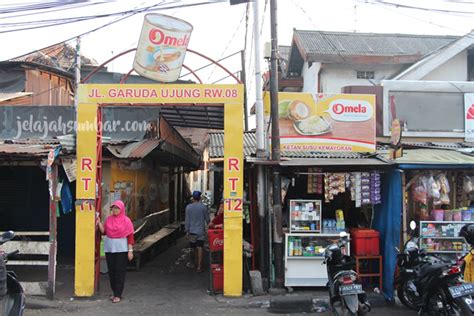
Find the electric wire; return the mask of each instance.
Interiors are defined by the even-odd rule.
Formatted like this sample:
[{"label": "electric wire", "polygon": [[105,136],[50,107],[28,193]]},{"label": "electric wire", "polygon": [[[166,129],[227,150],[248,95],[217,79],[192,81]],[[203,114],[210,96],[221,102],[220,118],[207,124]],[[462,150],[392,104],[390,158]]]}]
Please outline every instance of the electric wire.
[{"label": "electric wire", "polygon": [[[88,16],[65,18],[50,20],[32,21],[31,23],[36,23],[40,25],[0,31],[0,33],[8,33],[20,31],[32,30],[42,28],[58,26],[73,23],[81,22],[89,20],[117,16],[117,15],[121,16],[129,14],[137,14],[143,12],[151,12],[161,10],[166,10],[174,8],[180,8],[200,5],[205,4],[211,4],[224,1],[222,0],[209,1],[193,4],[185,4],[177,6],[168,6],[161,8],[155,8],[159,5],[163,4],[167,5],[166,1],[161,1],[158,5],[156,4],[141,8],[137,9],[105,14]],[[24,25],[19,22],[14,23],[6,23],[0,24],[0,26],[5,26]],[[174,1],[170,3],[174,3],[178,1]],[[23,22],[27,24],[31,22]]]},{"label": "electric wire", "polygon": [[[76,35],[70,37],[64,40],[55,43],[41,49],[47,49],[55,46],[62,43],[66,43],[75,39],[78,37],[82,37],[91,33],[92,33],[128,18],[142,12],[148,12],[148,10],[143,10],[143,11],[131,13],[128,15],[106,23],[100,26],[96,27],[92,29]],[[161,8],[161,10],[165,10],[174,8],[179,7],[187,7],[219,3],[227,0],[212,0],[214,1],[209,1],[192,4],[185,4],[178,6],[174,6]],[[38,51],[39,50],[35,50],[18,57],[16,58],[20,58]],[[164,0],[159,3],[150,7],[158,6],[166,1]],[[174,3],[178,1],[173,1]],[[154,10],[157,11],[159,10]]]},{"label": "electric wire", "polygon": [[[234,32],[224,49],[219,58],[222,58],[227,51],[230,45],[233,41],[240,30],[242,26],[242,24],[246,15],[246,11],[245,9],[241,19]],[[217,66],[218,65],[214,65],[206,81],[209,81],[212,76],[214,73]]]},{"label": "electric wire", "polygon": [[[458,33],[462,33],[464,31],[450,27],[430,21],[423,19],[404,13],[399,10],[394,10],[388,7],[377,3],[371,2],[365,2],[367,3],[393,13],[400,15],[425,23],[447,30],[452,31],[454,31]],[[472,35],[468,34],[464,35],[470,38],[474,38]]]},{"label": "electric wire", "polygon": [[[79,9],[92,6],[105,4],[106,3],[110,3],[110,1],[105,1],[107,2],[86,3],[82,3],[79,5],[73,5],[65,7],[52,8],[51,10],[41,10],[37,12],[30,12],[13,15],[1,16],[2,20],[21,17],[26,17],[36,15],[46,14],[54,12],[64,11],[68,10]],[[14,11],[17,12],[19,11]]]},{"label": "electric wire", "polygon": [[[138,13],[138,12],[131,15],[120,18],[93,29],[60,42],[54,44],[42,49],[46,49],[62,43],[66,43],[77,38],[91,33],[115,23],[116,23]],[[203,5],[208,4],[213,4],[226,1],[228,0],[214,0],[212,1],[203,2],[191,4],[186,4],[170,7],[166,7],[161,10],[164,10],[174,8],[187,7]],[[69,83],[65,83],[57,86],[35,94],[33,97],[36,97],[43,94],[67,85]],[[25,54],[20,57],[28,55],[38,51],[36,50],[29,53]],[[167,1],[164,0],[159,3],[152,6],[155,6]],[[182,1],[179,0],[177,1],[173,1],[174,3]],[[235,55],[236,53],[232,54]]]},{"label": "electric wire", "polygon": [[461,15],[470,15],[474,14],[474,12],[470,11],[450,10],[434,8],[429,8],[410,5],[400,4],[382,0],[371,0],[378,3],[389,6],[393,6],[397,8],[402,8],[416,10],[426,11],[431,12],[435,12],[449,14],[454,14],[458,16]]}]

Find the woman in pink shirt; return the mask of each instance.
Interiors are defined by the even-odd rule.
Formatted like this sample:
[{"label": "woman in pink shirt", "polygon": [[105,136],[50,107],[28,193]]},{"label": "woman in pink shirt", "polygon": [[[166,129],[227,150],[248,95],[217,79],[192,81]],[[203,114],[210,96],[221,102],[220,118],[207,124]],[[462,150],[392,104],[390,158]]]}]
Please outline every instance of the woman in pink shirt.
[{"label": "woman in pink shirt", "polygon": [[104,242],[104,248],[109,274],[111,288],[113,292],[111,299],[113,303],[117,303],[121,301],[124,286],[127,263],[133,259],[134,230],[132,222],[125,214],[125,206],[122,201],[118,200],[112,204],[111,208],[112,214],[107,217],[103,225],[100,221],[98,217],[97,221],[97,225],[101,233],[106,236]]}]

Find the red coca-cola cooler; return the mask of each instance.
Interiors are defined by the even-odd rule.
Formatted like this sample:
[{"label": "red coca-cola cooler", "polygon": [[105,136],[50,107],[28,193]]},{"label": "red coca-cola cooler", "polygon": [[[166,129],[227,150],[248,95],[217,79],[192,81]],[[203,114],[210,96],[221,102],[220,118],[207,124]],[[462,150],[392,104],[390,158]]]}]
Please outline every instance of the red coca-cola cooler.
[{"label": "red coca-cola cooler", "polygon": [[221,293],[223,290],[223,272],[224,268],[223,261],[224,235],[222,229],[208,229],[209,255],[209,262],[210,266],[209,273],[209,289],[211,294]]},{"label": "red coca-cola cooler", "polygon": [[211,264],[210,275],[211,273],[211,285],[210,283],[211,288],[211,292],[215,294],[223,292],[223,272],[224,270],[223,265],[217,264]]},{"label": "red coca-cola cooler", "polygon": [[224,241],[223,230],[221,229],[208,229],[208,234],[209,248],[211,252],[220,251],[224,250],[223,249]]}]

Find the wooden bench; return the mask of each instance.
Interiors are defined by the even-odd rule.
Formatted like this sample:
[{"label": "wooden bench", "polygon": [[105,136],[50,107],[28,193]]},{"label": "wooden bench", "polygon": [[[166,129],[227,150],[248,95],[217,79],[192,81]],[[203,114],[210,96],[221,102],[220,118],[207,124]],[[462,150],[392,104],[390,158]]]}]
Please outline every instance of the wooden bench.
[{"label": "wooden bench", "polygon": [[156,246],[159,241],[163,240],[177,231],[179,227],[179,224],[169,224],[154,233],[149,235],[136,243],[133,248],[134,252],[134,259],[135,267],[136,271],[139,271],[142,261],[142,256],[148,251],[150,252],[150,256],[153,257],[155,253],[156,249],[155,244]]},{"label": "wooden bench", "polygon": [[49,232],[15,232],[15,238],[12,240],[0,246],[0,251],[11,252],[18,250],[19,252],[14,259],[7,262],[7,266],[24,266],[28,267],[29,272],[42,272],[30,270],[30,267],[35,270],[40,270],[39,267],[46,267],[48,276],[46,281],[24,281],[27,276],[19,274],[19,276],[26,295],[46,295],[50,296],[54,293],[56,264],[56,260],[51,260],[51,250],[55,251],[55,247],[52,248],[49,239]]}]

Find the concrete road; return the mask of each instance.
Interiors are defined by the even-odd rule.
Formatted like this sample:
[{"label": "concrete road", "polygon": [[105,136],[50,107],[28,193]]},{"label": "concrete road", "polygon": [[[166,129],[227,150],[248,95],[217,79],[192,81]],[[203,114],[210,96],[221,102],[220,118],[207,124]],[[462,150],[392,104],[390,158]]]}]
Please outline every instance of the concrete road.
[{"label": "concrete road", "polygon": [[[28,298],[25,316],[88,315],[109,315],[113,316],[126,315],[273,315],[268,310],[271,301],[275,296],[266,296],[254,297],[250,295],[235,299],[225,298],[221,295],[209,295],[208,291],[209,276],[208,271],[197,273],[193,270],[186,268],[187,254],[186,250],[187,242],[183,237],[177,243],[158,255],[151,261],[147,262],[139,272],[133,271],[128,271],[123,301],[114,305],[108,298],[111,294],[107,275],[102,275],[100,291],[95,297],[87,299],[73,298],[73,266],[60,266],[58,273],[57,300],[52,301],[36,298]],[[382,299],[378,299],[371,315],[417,315],[398,304],[394,306],[386,307]],[[290,295],[296,297],[308,296],[326,300],[327,296],[325,291],[296,291]],[[288,311],[282,314],[291,315],[304,315],[309,313],[292,313]],[[311,314],[326,315],[333,315],[328,312]]]}]

